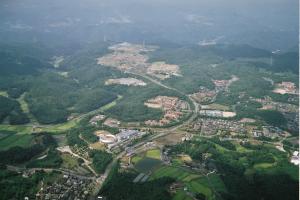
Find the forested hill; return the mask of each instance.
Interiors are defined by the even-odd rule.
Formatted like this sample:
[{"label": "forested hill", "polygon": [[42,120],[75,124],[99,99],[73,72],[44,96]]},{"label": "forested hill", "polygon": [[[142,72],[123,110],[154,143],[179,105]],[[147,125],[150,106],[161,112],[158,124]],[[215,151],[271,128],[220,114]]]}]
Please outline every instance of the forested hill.
[{"label": "forested hill", "polygon": [[[109,110],[111,115],[122,117],[123,121],[142,119],[152,117],[154,113],[145,108],[143,102],[157,93],[157,88],[150,86],[143,88],[118,87],[105,85],[105,81],[109,79],[128,76],[115,69],[96,64],[96,58],[104,55],[109,52],[108,47],[112,42],[99,42],[80,48],[70,50],[70,46],[46,46],[37,43],[27,44],[0,44],[0,92],[8,97],[2,98],[0,103],[5,106],[11,105],[7,111],[1,113],[1,121],[8,121],[12,124],[27,123],[28,119],[20,106],[27,104],[28,112],[34,116],[38,122],[47,124],[65,122],[70,115],[84,113],[94,110],[116,99],[118,94],[124,97],[115,107]],[[150,53],[148,62],[163,61],[180,66],[184,76],[172,78],[165,82],[188,93],[195,92],[200,85],[209,88],[215,87],[210,79],[229,79],[232,73],[251,82],[255,79],[260,89],[250,90],[261,95],[262,85],[265,81],[257,76],[256,71],[251,77],[248,68],[264,69],[273,72],[293,72],[296,77],[298,73],[298,53],[290,52],[273,54],[267,50],[255,48],[248,45],[235,45],[223,44],[203,46],[197,45],[181,45],[170,43],[158,43],[159,49]],[[63,58],[60,66],[56,68],[52,65],[54,56]],[[222,68],[206,67],[213,65],[227,65],[226,70]],[[13,113],[18,113],[23,118],[17,119]],[[264,90],[269,91],[271,87],[267,85]],[[22,93],[24,95],[22,101],[20,101]]]},{"label": "forested hill", "polygon": [[292,49],[288,51],[284,52],[280,52],[275,54],[268,50],[257,48],[247,45],[242,45],[222,44],[202,46],[198,45],[187,45],[183,46],[167,43],[163,43],[158,51],[154,52],[151,57],[151,60],[158,60],[165,59],[172,63],[181,64],[189,62],[192,60],[196,60],[202,57],[207,57],[218,56],[220,60],[231,60],[244,59],[244,61],[257,67],[262,68],[274,72],[290,72],[298,74],[299,70],[299,54],[298,49]]},{"label": "forested hill", "polygon": [[50,52],[43,48],[30,45],[25,45],[20,44],[16,45],[12,45],[0,44],[0,76],[21,75],[38,74],[39,69],[48,68],[52,67],[50,63],[49,64],[50,58]]}]

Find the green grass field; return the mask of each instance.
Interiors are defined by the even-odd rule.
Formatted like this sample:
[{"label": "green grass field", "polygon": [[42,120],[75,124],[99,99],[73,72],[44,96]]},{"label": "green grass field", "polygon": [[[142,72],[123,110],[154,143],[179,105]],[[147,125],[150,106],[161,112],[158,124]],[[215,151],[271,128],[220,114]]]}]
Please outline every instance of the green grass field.
[{"label": "green grass field", "polygon": [[238,143],[232,143],[236,146],[236,150],[241,153],[246,153],[251,152],[253,151],[242,146]]},{"label": "green grass field", "polygon": [[135,164],[141,160],[142,160],[142,157],[140,156],[135,156],[131,158],[131,162],[134,164]]},{"label": "green grass field", "polygon": [[256,169],[266,169],[274,166],[276,163],[258,163],[260,164],[255,164],[253,167]]},{"label": "green grass field", "polygon": [[208,105],[210,109],[216,110],[229,111],[230,109],[230,107],[228,106],[215,103],[211,104]]},{"label": "green grass field", "polygon": [[73,157],[69,154],[61,154],[61,159],[62,157],[63,162],[61,166],[62,168],[71,169],[76,169],[79,165],[79,164],[76,158]]},{"label": "green grass field", "polygon": [[205,185],[198,179],[199,180],[196,180],[186,183],[189,191],[191,191],[195,193],[201,193],[205,195],[208,200],[212,200],[213,198],[213,193],[211,189],[209,187]]},{"label": "green grass field", "polygon": [[[204,176],[193,172],[183,168],[171,166],[163,166],[155,171],[151,176],[151,180],[152,180],[164,177],[170,177],[175,179],[178,181],[182,182],[187,187],[189,191],[195,194],[197,193],[201,193],[205,195],[207,199],[211,200],[215,197],[214,191],[217,192],[225,192],[226,188],[223,182],[218,175],[214,174],[210,174],[209,176]],[[175,195],[173,199],[176,199],[181,200],[190,199],[190,197],[183,191],[178,191]]]},{"label": "green grass field", "polygon": [[27,102],[25,101],[25,97],[26,93],[24,93],[18,98],[18,102],[20,103],[22,111],[25,113],[29,113],[30,112]]},{"label": "green grass field", "polygon": [[189,172],[188,170],[185,170],[181,168],[170,166],[163,166],[154,172],[151,177],[153,178],[151,179],[155,179],[163,177],[170,177],[176,179],[180,181],[187,182],[193,180],[193,179],[201,177],[201,175]]},{"label": "green grass field", "polygon": [[177,192],[176,191],[175,197],[174,195],[173,200],[193,200],[193,198],[189,196],[182,190],[181,190]]},{"label": "green grass field", "polygon": [[160,160],[161,158],[160,154],[160,150],[158,149],[152,149],[154,150],[149,150],[147,151],[145,156],[149,158],[151,158]]},{"label": "green grass field", "polygon": [[0,150],[6,150],[12,147],[18,146],[23,147],[27,147],[31,145],[32,140],[33,136],[28,134],[12,134],[0,139]]}]

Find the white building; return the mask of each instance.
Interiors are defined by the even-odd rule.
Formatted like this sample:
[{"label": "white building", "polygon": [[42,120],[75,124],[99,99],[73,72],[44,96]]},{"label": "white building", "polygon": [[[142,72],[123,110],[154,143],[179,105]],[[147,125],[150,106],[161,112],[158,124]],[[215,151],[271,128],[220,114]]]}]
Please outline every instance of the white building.
[{"label": "white building", "polygon": [[289,161],[295,165],[299,165],[299,152],[298,151],[294,151],[293,156],[292,154],[291,161]]}]

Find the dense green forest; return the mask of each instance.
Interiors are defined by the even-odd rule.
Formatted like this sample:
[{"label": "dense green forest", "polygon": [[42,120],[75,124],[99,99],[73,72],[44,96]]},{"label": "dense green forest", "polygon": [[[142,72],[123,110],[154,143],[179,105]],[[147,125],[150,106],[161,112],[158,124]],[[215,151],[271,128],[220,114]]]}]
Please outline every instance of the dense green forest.
[{"label": "dense green forest", "polygon": [[112,155],[104,151],[98,150],[94,150],[89,152],[89,155],[92,159],[92,164],[94,169],[99,173],[103,173],[105,170],[107,166],[112,160]]},{"label": "dense green forest", "polygon": [[28,117],[21,109],[19,102],[13,99],[3,96],[0,95],[0,121],[1,123],[4,119],[8,118],[9,123],[14,125],[18,124],[22,124],[30,122]]}]

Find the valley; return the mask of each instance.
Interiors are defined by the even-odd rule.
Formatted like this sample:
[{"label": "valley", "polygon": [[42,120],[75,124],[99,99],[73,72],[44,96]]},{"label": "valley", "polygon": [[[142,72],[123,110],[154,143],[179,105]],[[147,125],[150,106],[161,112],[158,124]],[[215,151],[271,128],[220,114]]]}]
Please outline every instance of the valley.
[{"label": "valley", "polygon": [[[116,199],[123,195],[129,199],[143,191],[155,188],[155,193],[147,194],[151,199],[159,196],[165,199],[224,199],[257,198],[255,191],[259,190],[263,196],[269,197],[273,195],[267,191],[262,191],[252,185],[265,184],[267,188],[282,187],[281,183],[294,188],[298,180],[297,162],[299,149],[297,142],[299,125],[293,117],[299,118],[298,107],[297,75],[289,72],[276,73],[264,70],[247,61],[228,59],[215,53],[211,47],[180,47],[172,49],[163,46],[121,43],[104,45],[101,57],[94,53],[83,52],[76,56],[58,57],[60,66],[41,71],[41,75],[20,77],[19,81],[27,81],[28,87],[15,97],[9,91],[13,89],[14,85],[1,88],[4,105],[12,105],[2,114],[2,123],[0,127],[0,155],[2,159],[3,173],[11,179],[15,176],[33,184],[32,180],[38,180],[32,191],[26,190],[23,195],[53,198],[74,198],[93,199],[98,198]],[[22,112],[29,119],[14,125],[11,121],[14,112]],[[60,71],[68,72],[68,76],[59,76]],[[49,177],[47,181],[40,181],[39,176]],[[86,65],[81,65],[77,58],[85,60]],[[277,93],[279,87],[289,92]],[[217,67],[206,67],[217,62]],[[17,157],[20,152],[24,152],[24,157]],[[132,187],[137,192],[127,193]],[[13,156],[16,160],[9,160],[7,156]],[[279,179],[283,182],[267,182]],[[242,57],[252,57],[246,53]],[[58,113],[53,113],[53,105]],[[284,187],[284,192],[290,191]],[[273,85],[269,80],[275,81]]]}]

